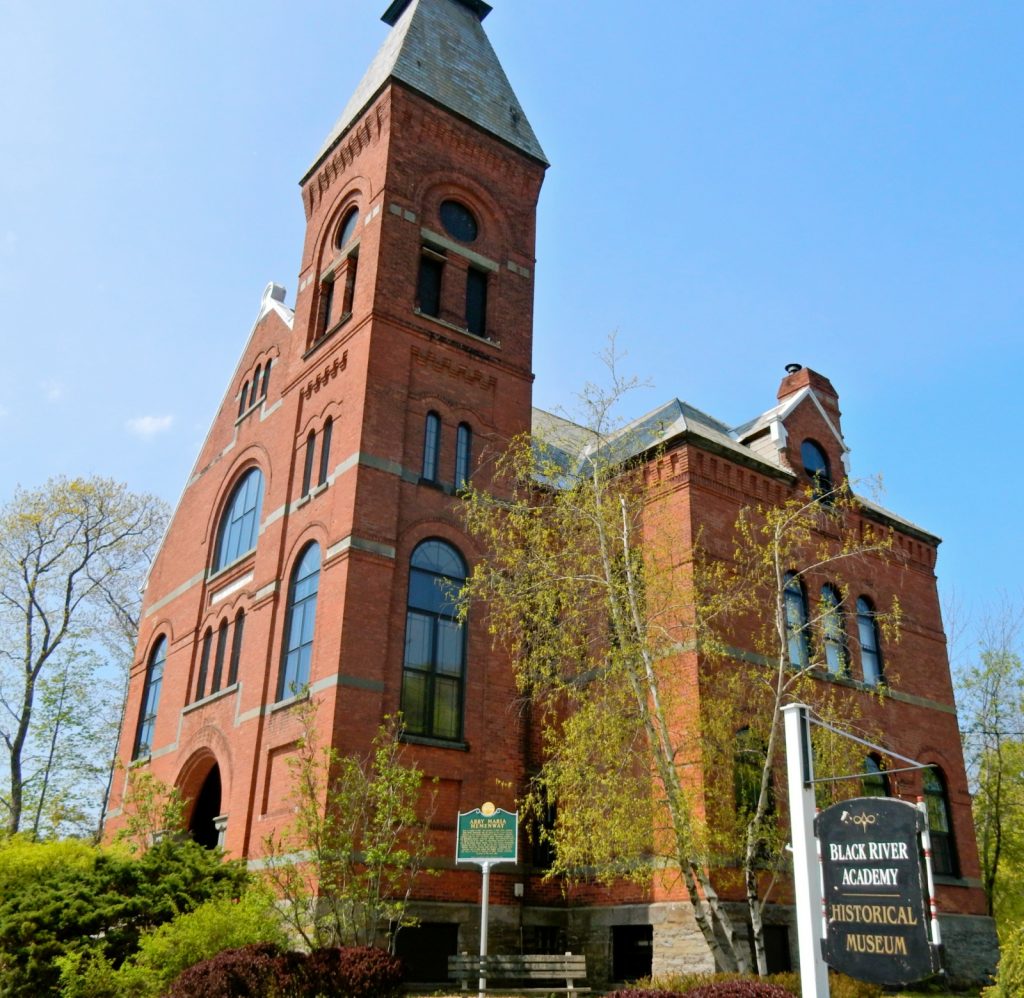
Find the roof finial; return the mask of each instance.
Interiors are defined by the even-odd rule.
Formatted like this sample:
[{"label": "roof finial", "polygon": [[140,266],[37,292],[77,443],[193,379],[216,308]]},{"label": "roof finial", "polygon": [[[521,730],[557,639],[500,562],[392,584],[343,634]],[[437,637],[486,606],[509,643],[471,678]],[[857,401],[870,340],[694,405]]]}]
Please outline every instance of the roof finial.
[{"label": "roof finial", "polygon": [[[394,26],[403,13],[414,0],[393,0],[381,19],[390,26]],[[483,0],[450,0],[467,8],[477,16],[478,20],[482,22],[493,8]]]}]

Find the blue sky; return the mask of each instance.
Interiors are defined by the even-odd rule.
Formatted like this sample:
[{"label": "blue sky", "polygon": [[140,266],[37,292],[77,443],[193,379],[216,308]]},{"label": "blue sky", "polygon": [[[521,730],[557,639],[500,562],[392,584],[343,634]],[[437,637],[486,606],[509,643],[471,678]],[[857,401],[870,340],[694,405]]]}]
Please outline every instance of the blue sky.
[{"label": "blue sky", "polygon": [[[939,580],[975,617],[1004,596],[1024,602],[1021,508],[1024,474],[1009,445],[1023,411],[1019,378],[1024,358],[1024,130],[1024,5],[1014,2],[875,0],[707,2],[640,5],[602,0],[498,0],[485,26],[552,164],[539,205],[535,403],[549,408],[568,403],[583,380],[602,376],[596,355],[613,329],[631,370],[654,383],[632,401],[636,415],[675,395],[733,424],[771,406],[785,363],[796,361],[829,375],[839,392],[854,476],[883,475],[886,505],[945,538],[939,561]],[[279,2],[4,0],[0,14],[0,291],[5,307],[0,393],[0,498],[57,473],[109,475],[172,500],[176,499],[241,351],[267,281],[283,283],[293,302],[304,223],[297,184],[386,33],[382,0]]]}]

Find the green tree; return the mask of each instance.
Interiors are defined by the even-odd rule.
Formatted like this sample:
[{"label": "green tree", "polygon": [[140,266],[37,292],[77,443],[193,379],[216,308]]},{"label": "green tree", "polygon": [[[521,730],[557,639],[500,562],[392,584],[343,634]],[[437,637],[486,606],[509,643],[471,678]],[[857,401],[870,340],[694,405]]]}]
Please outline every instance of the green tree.
[{"label": "green tree", "polygon": [[1019,651],[1022,615],[1006,607],[983,624],[978,660],[958,672],[958,702],[965,761],[974,796],[974,816],[984,885],[990,915],[995,915],[1002,925],[1015,924],[1024,918],[1024,791],[1024,662]]},{"label": "green tree", "polygon": [[106,849],[75,842],[29,843],[17,836],[0,846],[0,994],[5,998],[42,998],[58,994],[60,957],[91,952],[116,968],[138,949],[143,934],[215,897],[238,897],[244,890],[248,877],[241,863],[225,863],[218,852],[207,850],[190,841],[166,839],[136,858],[119,848]]},{"label": "green tree", "polygon": [[[864,729],[859,701],[843,686],[821,681],[829,675],[844,678],[849,670],[846,628],[841,625],[851,599],[841,579],[857,561],[883,562],[895,557],[892,530],[864,518],[861,503],[845,484],[825,491],[813,487],[780,503],[743,508],[735,524],[731,558],[697,553],[696,616],[700,649],[704,665],[704,699],[715,706],[702,714],[705,768],[710,772],[742,774],[744,785],[734,788],[734,807],[717,813],[710,835],[718,855],[739,856],[753,937],[757,973],[767,974],[762,917],[778,874],[787,869],[788,824],[780,820],[784,783],[776,778],[784,763],[782,708],[793,701],[808,704],[829,727],[816,727],[813,736],[817,777],[846,777],[863,771],[863,748],[843,737],[843,730],[880,740],[879,732]],[[844,780],[819,786],[820,807],[860,792],[860,781]],[[889,639],[898,640],[901,614],[898,598],[889,607],[877,609],[874,622]],[[821,596],[808,601],[807,590],[819,589]],[[736,731],[742,730],[742,744],[737,745]]]},{"label": "green tree", "polygon": [[[94,674],[101,650],[112,651],[122,669],[130,658],[130,643],[135,639],[142,578],[167,520],[167,506],[153,496],[132,494],[124,485],[103,478],[77,479],[55,478],[36,490],[19,489],[0,511],[0,734],[7,750],[9,775],[0,797],[8,833],[17,833],[28,819],[35,835],[44,828],[44,817],[75,780],[95,773],[75,770],[79,754],[61,751],[61,741],[75,730],[82,732],[98,713],[108,713],[116,694],[97,706],[96,695],[104,684],[82,682],[84,672]],[[109,759],[113,752],[109,738],[101,757]],[[76,690],[90,693],[84,702],[74,695]],[[91,751],[88,766],[94,768],[97,751]]]},{"label": "green tree", "polygon": [[296,821],[282,834],[264,839],[265,877],[281,901],[286,924],[311,948],[341,945],[374,945],[391,929],[390,946],[398,929],[417,923],[408,911],[409,895],[428,855],[427,823],[433,811],[433,794],[423,813],[420,809],[424,790],[423,772],[403,762],[400,720],[391,716],[381,725],[366,756],[340,755],[333,747],[320,744],[316,723],[316,702],[310,699],[303,709],[303,734],[291,765]]},{"label": "green tree", "polygon": [[[573,879],[586,870],[605,883],[624,876],[645,885],[658,869],[664,877],[680,876],[716,967],[745,969],[743,946],[711,882],[699,797],[700,737],[679,655],[694,644],[691,553],[678,547],[678,533],[657,526],[656,484],[645,481],[644,464],[632,456],[645,445],[636,435],[615,432],[614,409],[636,382],[618,378],[609,353],[612,387],[608,392],[589,385],[584,393],[585,427],[552,418],[547,439],[518,437],[498,460],[490,487],[466,490],[465,524],[485,549],[462,593],[465,607],[486,609],[489,631],[510,652],[519,688],[543,731],[543,759],[522,804],[537,816],[541,839],[552,847],[551,874]],[[543,823],[553,804],[555,821]]]},{"label": "green tree", "polygon": [[[491,633],[511,654],[519,688],[542,726],[545,753],[524,802],[541,824],[540,836],[554,848],[552,873],[573,879],[586,870],[605,882],[624,876],[643,884],[655,876],[680,877],[717,968],[746,969],[748,956],[712,883],[712,859],[739,854],[754,928],[758,966],[764,973],[762,868],[781,865],[782,840],[770,786],[779,763],[781,706],[795,698],[810,698],[832,719],[853,707],[843,698],[814,696],[823,664],[820,659],[791,660],[785,612],[788,569],[816,574],[850,558],[882,556],[892,545],[884,530],[864,541],[851,496],[802,496],[780,506],[745,510],[736,525],[736,552],[710,557],[688,542],[657,473],[662,428],[643,423],[621,430],[613,413],[634,382],[618,378],[609,353],[612,382],[609,391],[589,386],[583,394],[584,426],[550,418],[546,439],[518,437],[497,461],[489,488],[468,488],[465,497],[466,525],[485,550],[463,591],[464,605],[485,608]],[[734,773],[736,717],[748,718],[751,802],[727,845],[710,824],[721,789],[713,774]],[[807,630],[819,624],[820,613],[804,623]],[[555,821],[543,826],[554,804]]]}]

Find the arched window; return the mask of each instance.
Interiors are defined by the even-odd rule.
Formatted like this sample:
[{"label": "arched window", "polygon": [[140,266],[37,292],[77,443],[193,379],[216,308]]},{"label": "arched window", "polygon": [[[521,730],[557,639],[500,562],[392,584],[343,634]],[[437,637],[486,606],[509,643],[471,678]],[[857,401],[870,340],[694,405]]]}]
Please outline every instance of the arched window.
[{"label": "arched window", "polygon": [[466,577],[466,566],[459,552],[446,542],[434,539],[423,542],[413,552],[410,567],[401,704],[406,730],[411,734],[455,741],[461,739],[465,670],[465,637],[463,628],[457,618],[457,594]]},{"label": "arched window", "polygon": [[801,445],[801,458],[805,474],[811,479],[813,494],[817,496],[827,496],[831,494],[833,486],[829,462],[824,450],[814,441],[807,439]]},{"label": "arched window", "polygon": [[359,219],[359,211],[358,207],[352,207],[346,214],[339,228],[336,243],[337,249],[342,249],[350,242],[354,235],[356,230],[356,226]]},{"label": "arched window", "polygon": [[220,525],[213,570],[217,571],[255,548],[258,534],[259,518],[263,492],[263,476],[259,469],[253,468],[244,474],[232,492],[222,517]]},{"label": "arched window", "polygon": [[[737,813],[746,818],[753,814],[757,808],[766,754],[764,743],[747,727],[742,727],[736,734],[734,754],[734,800]],[[774,803],[769,789],[768,810],[774,810]]]},{"label": "arched window", "polygon": [[237,682],[245,619],[244,610],[240,609],[236,615],[233,628],[231,653],[227,685],[232,686]]},{"label": "arched window", "polygon": [[862,779],[862,795],[872,797],[888,797],[890,793],[889,781],[881,761],[877,755],[869,754],[864,761],[864,775]]},{"label": "arched window", "polygon": [[263,373],[260,394],[264,400],[268,395],[272,360],[268,359]]},{"label": "arched window", "polygon": [[806,596],[799,576],[794,571],[786,574],[786,584],[784,592],[784,600],[788,651],[790,663],[794,668],[805,668],[809,664],[810,654],[808,631],[808,617]]},{"label": "arched window", "polygon": [[821,599],[822,633],[826,664],[829,672],[835,675],[847,675],[849,671],[844,617],[843,617],[840,594],[834,586],[827,584],[822,588]]},{"label": "arched window", "polygon": [[293,570],[289,588],[285,627],[285,636],[281,671],[278,687],[278,701],[294,696],[309,683],[320,566],[320,549],[318,544],[312,542],[302,552]]},{"label": "arched window", "polygon": [[478,222],[470,209],[460,202],[453,200],[446,200],[441,203],[439,213],[441,222],[447,234],[460,241],[469,243],[476,240],[479,230]]},{"label": "arched window", "polygon": [[866,597],[860,596],[856,602],[858,635],[860,645],[863,680],[866,684],[876,685],[883,680],[884,673],[880,647],[880,638],[874,606]]},{"label": "arched window", "polygon": [[249,381],[244,381],[239,398],[238,416],[241,417],[248,407]]},{"label": "arched window", "polygon": [[946,783],[943,775],[937,767],[930,767],[923,770],[923,787],[927,811],[931,844],[933,871],[936,875],[957,876],[958,870],[951,818],[951,814]]},{"label": "arched window", "polygon": [[333,427],[333,420],[329,416],[324,425],[321,436],[321,446],[318,479],[318,485],[322,485],[326,484],[328,478],[330,461],[330,452]]},{"label": "arched window", "polygon": [[306,439],[301,495],[306,496],[310,491],[315,452],[315,430],[310,430]]},{"label": "arched window", "polygon": [[455,489],[462,489],[469,483],[471,462],[472,432],[468,424],[462,423],[458,426],[457,435],[457,440],[455,470]]},{"label": "arched window", "polygon": [[204,698],[206,694],[206,685],[212,646],[212,630],[208,627],[203,638],[200,663],[197,682],[195,699],[198,701]]},{"label": "arched window", "polygon": [[211,694],[220,691],[228,640],[228,622],[225,618],[220,624],[218,629],[215,662],[210,690]]},{"label": "arched window", "polygon": [[140,717],[133,754],[133,759],[147,756],[151,753],[166,656],[167,641],[162,635],[157,641],[150,655],[144,684]]},{"label": "arched window", "polygon": [[423,462],[422,469],[422,479],[429,481],[437,481],[440,452],[440,441],[441,421],[439,415],[432,411],[427,414],[425,424]]},{"label": "arched window", "polygon": [[251,391],[249,401],[249,406],[252,407],[257,401],[259,397],[259,392],[261,377],[262,365],[257,365],[253,378]]}]

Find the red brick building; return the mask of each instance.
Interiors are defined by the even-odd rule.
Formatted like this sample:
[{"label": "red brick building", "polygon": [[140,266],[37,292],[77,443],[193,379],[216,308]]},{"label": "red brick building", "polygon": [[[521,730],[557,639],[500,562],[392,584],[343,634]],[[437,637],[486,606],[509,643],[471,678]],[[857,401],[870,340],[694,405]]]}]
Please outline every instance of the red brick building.
[{"label": "red brick building", "polygon": [[[417,902],[425,926],[407,934],[406,950],[422,956],[421,976],[437,979],[445,951],[472,949],[476,941],[480,874],[453,865],[455,814],[490,799],[510,808],[527,769],[529,731],[514,710],[512,672],[481,628],[460,628],[432,585],[437,576],[458,579],[480,554],[462,529],[454,492],[468,476],[486,487],[487,457],[531,424],[532,330],[535,212],[547,161],[482,29],[489,7],[481,0],[394,0],[383,17],[392,30],[300,185],[307,226],[294,309],[286,307],[284,289],[272,283],[150,573],[119,755],[182,790],[194,836],[258,863],[261,840],[289,820],[289,759],[299,735],[296,692],[307,687],[318,700],[321,730],[341,752],[364,750],[384,715],[403,711],[410,755],[440,783],[435,838],[442,876],[425,882]],[[950,865],[939,892],[951,948],[966,965],[989,960],[992,930],[984,909],[934,575],[937,538],[873,507],[867,513],[895,527],[907,560],[900,572],[853,580],[866,608],[899,593],[908,632],[898,650],[900,678],[877,708],[899,751],[941,765],[944,781],[938,792],[950,818]],[[822,460],[840,476],[846,452],[835,391],[825,378],[800,368],[784,380],[777,405],[744,427],[730,428],[677,401],[661,411],[663,454],[678,484],[682,531],[732,521],[742,504],[782,498],[805,485],[805,462]],[[683,901],[625,891],[571,905],[524,864],[497,870],[491,884],[495,940],[538,950],[569,944],[587,951],[594,977],[623,976],[653,959],[656,968],[706,963]],[[849,685],[873,686],[890,653],[880,645],[853,665]],[[123,781],[108,802],[107,831],[118,828]],[[783,960],[796,935],[777,943]]]}]

